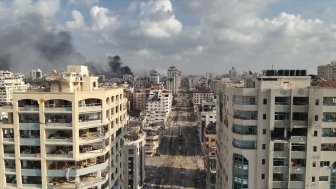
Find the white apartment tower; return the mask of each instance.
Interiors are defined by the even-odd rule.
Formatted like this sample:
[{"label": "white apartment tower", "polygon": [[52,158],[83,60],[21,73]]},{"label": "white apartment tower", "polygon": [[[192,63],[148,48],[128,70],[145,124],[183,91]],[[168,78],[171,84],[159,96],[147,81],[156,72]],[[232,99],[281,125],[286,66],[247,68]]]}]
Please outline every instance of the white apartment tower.
[{"label": "white apartment tower", "polygon": [[171,111],[172,101],[172,94],[170,91],[163,89],[153,88],[149,93],[146,109],[146,120],[148,125],[151,125],[161,123],[165,123]]},{"label": "white apartment tower", "polygon": [[124,184],[125,188],[130,189],[142,189],[143,187],[145,175],[145,152],[146,136],[144,132],[140,133],[134,131],[130,131],[124,136],[125,141],[124,152],[125,156],[124,167]]},{"label": "white apartment tower", "polygon": [[326,65],[321,65],[317,67],[317,74],[320,78],[328,80],[336,80],[336,61],[331,61],[331,63]]},{"label": "white apartment tower", "polygon": [[0,71],[0,104],[4,104],[11,103],[12,101],[12,96],[14,92],[23,92],[27,91],[28,86],[24,83],[23,79],[17,75],[15,75],[11,72],[7,71]]},{"label": "white apartment tower", "polygon": [[336,88],[326,88],[322,86],[310,86],[310,79],[305,70],[269,70],[260,75],[246,79],[244,87],[235,87],[228,84],[223,84],[218,95],[217,138],[217,188],[245,189],[249,188],[264,189],[322,189],[336,188]]},{"label": "white apartment tower", "polygon": [[167,75],[167,82],[166,80],[167,89],[171,91],[174,96],[177,95],[179,87],[180,87],[181,79],[181,72],[174,66],[172,66],[168,68]]},{"label": "white apartment tower", "polygon": [[92,188],[102,189],[113,188],[122,188],[123,164],[123,138],[124,128],[128,121],[127,110],[127,99],[123,96],[123,88],[98,88],[98,78],[90,76],[86,66],[68,66],[66,72],[59,73],[55,71],[53,75],[46,78],[47,88],[39,90],[14,93],[11,105],[0,107],[0,111],[8,114],[8,118],[1,121],[0,139],[1,143],[0,148],[0,183],[3,188],[42,188],[46,189],[79,188],[85,189]]}]

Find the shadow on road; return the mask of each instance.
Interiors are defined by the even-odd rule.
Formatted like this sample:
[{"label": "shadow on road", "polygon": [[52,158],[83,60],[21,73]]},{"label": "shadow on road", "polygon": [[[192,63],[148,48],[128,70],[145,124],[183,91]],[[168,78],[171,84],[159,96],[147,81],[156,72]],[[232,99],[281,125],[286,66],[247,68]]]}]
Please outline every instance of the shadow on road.
[{"label": "shadow on road", "polygon": [[164,155],[170,155],[175,156],[173,155],[186,156],[202,156],[201,147],[198,141],[196,133],[197,129],[196,127],[188,126],[180,126],[178,127],[171,127],[167,128],[161,138],[160,145],[158,150],[159,154]]},{"label": "shadow on road", "polygon": [[145,185],[144,189],[155,188],[159,189],[160,188],[170,188],[170,189],[183,187],[190,188],[195,188],[204,189],[205,187],[205,172],[204,170],[192,169],[178,168],[172,167],[162,167],[150,166],[146,166],[146,174]]}]

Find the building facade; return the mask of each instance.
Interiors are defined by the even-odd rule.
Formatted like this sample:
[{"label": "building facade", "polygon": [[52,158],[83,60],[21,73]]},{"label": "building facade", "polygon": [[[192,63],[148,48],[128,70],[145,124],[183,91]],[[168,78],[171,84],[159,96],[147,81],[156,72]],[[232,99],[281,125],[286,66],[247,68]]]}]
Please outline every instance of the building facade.
[{"label": "building facade", "polygon": [[160,123],[165,123],[167,120],[169,115],[170,115],[172,104],[172,94],[170,91],[162,89],[151,89],[150,93],[149,91],[148,101],[147,101],[145,113],[146,113],[146,126],[153,125]]},{"label": "building facade", "polygon": [[11,103],[13,99],[12,96],[14,92],[23,92],[27,91],[28,86],[24,83],[23,78],[11,72],[7,71],[0,71],[0,104],[4,104]]},{"label": "building facade", "polygon": [[179,87],[180,89],[181,79],[181,72],[174,66],[172,66],[168,68],[167,73],[167,82],[166,80],[167,89],[171,91],[174,96],[177,95],[178,91]]},{"label": "building facade", "polygon": [[127,108],[127,100],[123,95],[123,88],[98,88],[97,77],[89,77],[87,66],[68,66],[66,72],[47,77],[47,88],[39,91],[28,91],[24,93],[14,93],[11,105],[0,107],[1,112],[8,114],[8,118],[1,122],[0,138],[1,142],[0,148],[0,167],[2,168],[0,180],[1,185],[6,188],[98,188],[122,188],[123,164],[123,138],[124,128],[128,121]]},{"label": "building facade", "polygon": [[132,130],[134,131],[130,131],[124,136],[125,141],[124,152],[125,156],[124,167],[124,188],[131,189],[142,189],[143,187],[145,175],[145,144],[146,142],[145,137],[145,133],[137,133],[139,132]]},{"label": "building facade", "polygon": [[336,61],[331,61],[331,63],[326,65],[321,65],[317,67],[317,74],[320,78],[328,80],[336,80]]},{"label": "building facade", "polygon": [[335,145],[336,121],[336,89],[310,86],[310,78],[303,70],[268,70],[261,75],[245,79],[245,87],[233,87],[228,84],[222,85],[219,93],[217,123],[217,188],[231,188],[236,189],[253,188],[266,189],[270,188],[277,189],[298,189],[307,188],[311,189],[326,188],[336,188],[336,163],[335,159],[336,151]]},{"label": "building facade", "polygon": [[193,95],[192,98],[194,105],[202,105],[200,104],[204,101],[212,101],[214,98],[213,92],[211,90],[207,89],[194,89],[192,92]]}]

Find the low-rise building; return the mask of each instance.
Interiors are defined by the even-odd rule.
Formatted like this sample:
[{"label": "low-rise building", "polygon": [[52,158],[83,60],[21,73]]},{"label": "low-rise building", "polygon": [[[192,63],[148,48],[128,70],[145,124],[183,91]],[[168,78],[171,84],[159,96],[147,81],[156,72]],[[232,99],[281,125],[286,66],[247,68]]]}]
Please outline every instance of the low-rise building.
[{"label": "low-rise building", "polygon": [[212,101],[214,99],[214,95],[212,91],[209,89],[205,89],[205,88],[203,89],[194,89],[192,92],[193,95],[192,98],[194,105],[202,105],[200,104],[204,101]]},{"label": "low-rise building", "polygon": [[13,97],[13,93],[18,92],[26,92],[28,88],[28,86],[24,83],[23,79],[20,75],[16,75],[12,72],[6,71],[0,71],[0,104],[7,104],[12,103]]},{"label": "low-rise building", "polygon": [[157,127],[147,127],[142,131],[146,133],[146,138],[145,151],[146,155],[150,156],[154,156],[157,152],[157,148],[159,147],[160,141],[160,129]]}]

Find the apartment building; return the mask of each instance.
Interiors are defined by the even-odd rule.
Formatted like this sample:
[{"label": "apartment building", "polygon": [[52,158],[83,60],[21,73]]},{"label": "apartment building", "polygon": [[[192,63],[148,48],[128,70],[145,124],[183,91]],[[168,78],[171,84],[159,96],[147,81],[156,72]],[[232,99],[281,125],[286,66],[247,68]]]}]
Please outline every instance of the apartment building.
[{"label": "apartment building", "polygon": [[98,88],[98,78],[90,76],[86,66],[73,66],[69,65],[66,72],[54,74],[46,78],[46,88],[38,90],[17,93],[13,93],[13,99],[10,105],[0,107],[0,111],[6,113],[9,117],[0,123],[1,128],[0,133],[0,164],[1,170],[0,185],[5,188],[81,188],[85,189],[92,188],[122,188],[123,164],[123,138],[124,128],[128,121],[127,108],[127,99],[123,96],[123,88]]},{"label": "apartment building", "polygon": [[181,72],[174,66],[172,66],[168,68],[167,73],[167,82],[166,80],[167,89],[171,91],[174,96],[177,95],[178,91],[179,87],[180,89],[181,79]]},{"label": "apartment building", "polygon": [[144,131],[146,134],[146,138],[145,151],[146,155],[150,156],[154,156],[157,152],[157,148],[159,147],[160,141],[160,131],[158,127],[147,127],[143,129],[143,133]]},{"label": "apartment building", "polygon": [[22,77],[18,75],[16,75],[12,72],[6,71],[0,71],[0,104],[4,104],[11,103],[13,98],[12,97],[14,92],[23,92],[27,91],[28,86],[25,84]]},{"label": "apartment building", "polygon": [[200,88],[196,89],[195,88],[192,92],[193,95],[192,98],[194,105],[202,105],[200,104],[204,101],[212,101],[214,99],[214,95],[212,91],[210,89]]},{"label": "apartment building", "polygon": [[125,156],[124,167],[124,188],[131,189],[142,189],[143,187],[144,180],[145,176],[145,146],[146,140],[145,133],[139,133],[139,132],[135,130],[130,130],[132,131],[127,132],[124,137],[125,141],[124,152]]},{"label": "apartment building", "polygon": [[219,93],[217,123],[217,188],[231,188],[288,189],[286,188],[297,189],[307,188],[312,189],[336,187],[336,145],[335,141],[336,133],[336,89],[310,85],[311,78],[306,75],[306,70],[266,70],[263,74],[246,78],[244,87],[239,87],[223,84]]},{"label": "apartment building", "polygon": [[171,111],[172,103],[172,94],[170,91],[160,88],[152,88],[149,94],[145,112],[146,114],[146,121],[147,121],[146,125],[148,126],[157,124],[161,124],[166,122]]},{"label": "apartment building", "polygon": [[150,89],[149,88],[145,88],[143,89],[138,89],[134,90],[133,97],[133,101],[132,99],[133,105],[133,110],[143,111],[146,110],[148,98]]},{"label": "apartment building", "polygon": [[323,65],[319,65],[317,68],[317,74],[320,78],[328,80],[336,80],[336,61],[331,61],[331,63],[329,64]]}]

